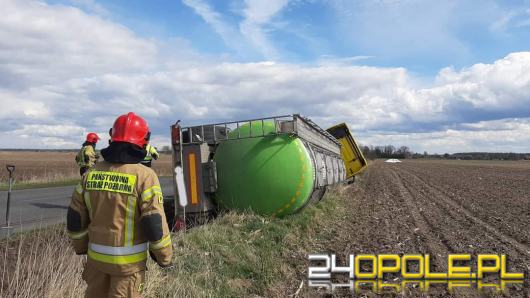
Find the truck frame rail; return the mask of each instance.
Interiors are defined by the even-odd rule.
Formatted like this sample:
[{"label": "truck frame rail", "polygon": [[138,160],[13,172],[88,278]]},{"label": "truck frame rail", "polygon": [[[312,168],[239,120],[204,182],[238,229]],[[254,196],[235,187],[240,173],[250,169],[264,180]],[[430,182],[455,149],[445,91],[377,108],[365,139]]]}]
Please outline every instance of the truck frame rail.
[{"label": "truck frame rail", "polygon": [[[339,154],[340,142],[328,132],[321,128],[310,119],[298,114],[285,115],[227,122],[184,127],[181,128],[182,134],[182,145],[207,143],[211,145],[219,144],[219,142],[249,138],[254,138],[275,135],[284,135],[286,134],[296,136],[329,151]],[[274,132],[265,134],[264,125],[265,122],[274,122]],[[242,135],[239,128],[244,125],[250,125],[249,134]],[[260,122],[261,133],[252,130],[252,125]],[[230,136],[229,133],[235,130],[239,133],[235,136]]]}]

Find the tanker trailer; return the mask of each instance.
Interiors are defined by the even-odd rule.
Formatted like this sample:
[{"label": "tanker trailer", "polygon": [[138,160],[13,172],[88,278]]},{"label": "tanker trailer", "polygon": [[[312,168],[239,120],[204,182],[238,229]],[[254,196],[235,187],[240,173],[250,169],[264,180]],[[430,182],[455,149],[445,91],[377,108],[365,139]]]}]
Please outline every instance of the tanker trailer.
[{"label": "tanker trailer", "polygon": [[169,218],[173,217],[182,223],[202,220],[220,209],[250,210],[259,214],[281,217],[298,212],[311,203],[319,201],[323,197],[327,186],[346,180],[346,170],[341,157],[341,145],[339,141],[308,118],[296,114],[291,115],[185,127],[178,122],[171,127],[173,156],[175,196],[174,202],[165,202],[166,212]]}]

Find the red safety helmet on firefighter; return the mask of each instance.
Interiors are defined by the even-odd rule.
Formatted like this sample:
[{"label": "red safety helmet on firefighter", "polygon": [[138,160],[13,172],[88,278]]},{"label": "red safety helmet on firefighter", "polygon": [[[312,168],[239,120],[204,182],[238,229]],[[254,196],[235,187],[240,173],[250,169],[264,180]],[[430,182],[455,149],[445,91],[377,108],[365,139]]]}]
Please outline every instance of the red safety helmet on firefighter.
[{"label": "red safety helmet on firefighter", "polygon": [[114,142],[126,142],[134,144],[139,146],[143,148],[147,144],[150,137],[150,133],[148,125],[146,121],[141,117],[130,111],[129,113],[119,116],[114,123],[113,127],[110,131],[111,141]]},{"label": "red safety helmet on firefighter", "polygon": [[91,132],[87,134],[86,138],[86,142],[93,143],[97,143],[98,140],[100,140],[100,137],[95,133]]}]

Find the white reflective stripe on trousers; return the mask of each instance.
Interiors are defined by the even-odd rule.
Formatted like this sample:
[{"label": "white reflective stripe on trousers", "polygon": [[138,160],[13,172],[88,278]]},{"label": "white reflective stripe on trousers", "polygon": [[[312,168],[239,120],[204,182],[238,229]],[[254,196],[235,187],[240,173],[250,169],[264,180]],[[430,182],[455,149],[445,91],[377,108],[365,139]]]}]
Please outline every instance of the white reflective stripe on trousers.
[{"label": "white reflective stripe on trousers", "polygon": [[116,247],[96,244],[94,243],[89,243],[89,246],[92,251],[99,253],[108,255],[119,256],[130,255],[146,251],[148,248],[147,242],[132,246],[120,247]]}]

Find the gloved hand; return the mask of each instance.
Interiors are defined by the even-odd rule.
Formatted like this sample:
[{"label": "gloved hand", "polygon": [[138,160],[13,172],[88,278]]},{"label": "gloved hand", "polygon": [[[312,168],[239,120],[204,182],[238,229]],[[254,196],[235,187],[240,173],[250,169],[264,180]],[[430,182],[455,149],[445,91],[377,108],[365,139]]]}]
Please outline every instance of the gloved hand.
[{"label": "gloved hand", "polygon": [[159,267],[161,267],[164,272],[170,271],[175,268],[174,264],[171,263],[167,265],[162,265],[157,261],[156,257],[152,251],[149,251],[149,256],[150,254],[151,259],[157,263]]}]

